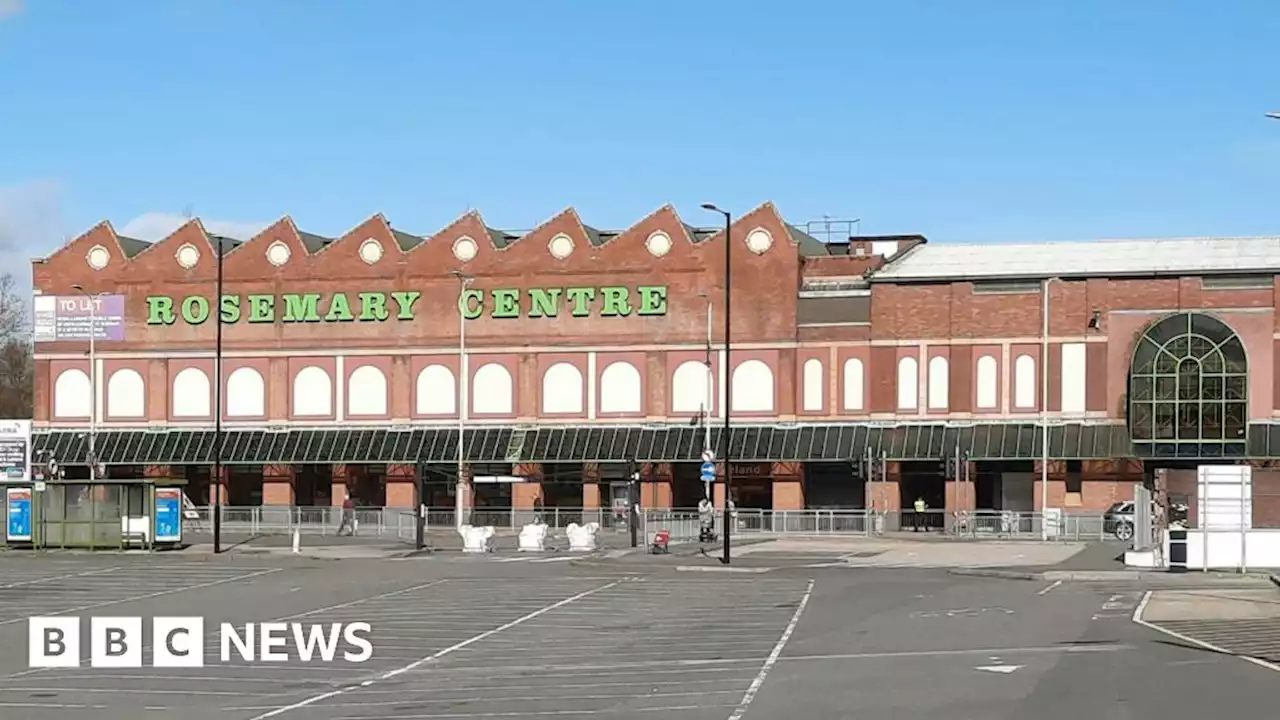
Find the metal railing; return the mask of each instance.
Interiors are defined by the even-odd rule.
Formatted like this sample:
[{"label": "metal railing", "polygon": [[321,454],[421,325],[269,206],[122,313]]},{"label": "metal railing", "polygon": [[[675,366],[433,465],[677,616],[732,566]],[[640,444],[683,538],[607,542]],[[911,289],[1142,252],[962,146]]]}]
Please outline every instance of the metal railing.
[{"label": "metal railing", "polygon": [[[989,510],[951,512],[940,510],[887,512],[858,509],[823,509],[789,510],[740,509],[733,512],[733,534],[743,536],[879,536],[888,533],[921,533],[967,540],[1052,540],[1068,542],[1112,539],[1115,533],[1100,513],[1055,513],[1049,516],[1047,536],[1044,513]],[[336,535],[342,525],[343,511],[341,507],[221,506],[223,533],[254,536],[299,534],[317,536]],[[467,511],[468,524],[492,526],[500,532],[518,532],[524,525],[540,520],[556,530],[572,524],[597,523],[603,532],[629,533],[629,514],[608,508],[552,508],[534,509],[478,507]],[[412,542],[416,536],[416,514],[411,510],[400,508],[358,508],[354,511],[355,535]],[[702,521],[696,508],[644,509],[640,515],[639,537],[646,546],[657,531],[667,530],[673,543],[697,541]],[[453,532],[455,527],[453,508],[426,508],[427,532]],[[197,519],[187,521],[187,533],[209,533],[212,507],[200,507]],[[712,517],[716,536],[723,533],[723,513],[717,510]]]}]

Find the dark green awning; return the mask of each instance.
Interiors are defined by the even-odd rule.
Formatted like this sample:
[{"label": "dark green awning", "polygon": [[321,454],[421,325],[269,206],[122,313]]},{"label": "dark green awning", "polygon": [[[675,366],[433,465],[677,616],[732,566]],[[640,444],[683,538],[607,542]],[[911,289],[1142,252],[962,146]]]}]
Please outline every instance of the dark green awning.
[{"label": "dark green awning", "polygon": [[[733,427],[731,458],[742,461],[836,461],[861,459],[868,453],[891,460],[938,460],[953,456],[957,446],[972,460],[1031,460],[1041,457],[1042,427],[1033,423],[929,424],[886,426],[866,424],[792,425],[741,425]],[[686,425],[511,428],[507,427],[467,428],[465,460],[484,463],[553,462],[698,461],[703,450],[704,430]],[[225,430],[222,461],[229,464],[450,463],[457,461],[457,428],[434,427],[406,429],[347,429]],[[214,458],[215,432],[203,429],[139,430],[100,430],[95,443],[103,463],[117,465],[162,465],[211,464]],[[1238,448],[1177,446],[1171,453],[1167,448],[1139,455],[1149,446],[1134,446],[1122,424],[1052,424],[1049,429],[1049,456],[1056,459],[1103,459],[1145,456],[1214,457],[1245,455],[1244,442]],[[50,451],[63,464],[83,464],[88,447],[85,431],[55,430],[35,434],[35,452]],[[1280,452],[1280,426],[1258,425],[1250,428],[1249,456],[1271,457]],[[712,447],[722,456],[722,427],[712,430]]]}]

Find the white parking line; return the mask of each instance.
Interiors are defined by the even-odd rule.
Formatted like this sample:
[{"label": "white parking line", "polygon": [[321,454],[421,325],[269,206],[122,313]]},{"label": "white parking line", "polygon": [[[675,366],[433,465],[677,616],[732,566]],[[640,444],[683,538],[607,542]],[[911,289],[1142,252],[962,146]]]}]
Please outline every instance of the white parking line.
[{"label": "white parking line", "polygon": [[[107,600],[86,605],[49,611],[47,615],[59,615],[73,613],[96,608],[154,598],[223,584],[257,577],[273,573],[280,572],[281,568],[275,568],[224,578],[218,580],[121,598]],[[27,622],[27,616],[1,621],[0,626],[8,625],[21,622]]]},{"label": "white parking line", "polygon": [[111,572],[122,568],[124,566],[112,566],[114,567],[102,568],[83,572],[44,577],[32,580],[11,583],[4,585],[0,585],[0,590],[32,585],[100,574]]},{"label": "white parking line", "polygon": [[1225,656],[1235,657],[1272,671],[1280,672],[1280,665],[1258,658],[1239,654],[1218,646],[1157,625],[1144,620],[1142,616],[1154,592],[1148,590],[1143,596],[1132,616],[1132,621],[1142,626],[1152,630]]},{"label": "white parking line", "polygon": [[728,720],[740,720],[759,691],[772,667],[777,663],[778,659],[794,631],[810,599],[814,585],[813,581],[809,580],[806,590],[785,630],[769,655],[766,659],[757,675]]},{"label": "white parking line", "polygon": [[252,720],[266,720],[346,693],[361,688],[413,671],[424,664],[431,663],[454,652],[559,608],[619,585],[622,581],[616,581],[579,593],[526,614],[517,619],[476,635],[394,670],[382,674],[375,680],[366,680],[358,684],[344,687],[325,693],[255,716]]},{"label": "white parking line", "polygon": [[1061,580],[1057,580],[1050,585],[1038,592],[1037,595],[1042,596],[1046,595],[1051,592],[1058,587],[1062,585],[1063,581]]}]

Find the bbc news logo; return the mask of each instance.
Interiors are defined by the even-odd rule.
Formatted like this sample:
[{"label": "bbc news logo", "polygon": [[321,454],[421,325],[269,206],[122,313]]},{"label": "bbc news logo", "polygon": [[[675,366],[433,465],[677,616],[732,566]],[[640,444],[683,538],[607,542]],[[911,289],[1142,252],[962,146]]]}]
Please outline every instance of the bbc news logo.
[{"label": "bbc news logo", "polygon": [[[295,657],[302,662],[333,662],[339,657],[346,662],[361,663],[372,658],[371,626],[364,622],[319,624],[268,622],[238,626],[222,622],[217,630],[220,663],[231,663],[236,658],[248,662],[291,662]],[[152,617],[150,638],[144,635],[143,617],[91,617],[89,624],[89,667],[142,668],[144,649],[149,638],[152,650],[150,665],[154,667],[203,667],[206,663],[206,637],[204,617]],[[34,668],[80,667],[82,661],[82,618],[69,616],[29,617],[28,627],[29,667]]]}]

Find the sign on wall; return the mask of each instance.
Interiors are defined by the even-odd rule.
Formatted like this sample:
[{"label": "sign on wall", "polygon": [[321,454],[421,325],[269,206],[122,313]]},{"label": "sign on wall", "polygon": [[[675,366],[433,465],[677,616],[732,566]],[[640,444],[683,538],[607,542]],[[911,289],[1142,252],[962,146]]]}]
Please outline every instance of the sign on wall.
[{"label": "sign on wall", "polygon": [[25,482],[31,479],[30,469],[31,463],[31,420],[0,420],[0,481],[13,482]]},{"label": "sign on wall", "polygon": [[75,341],[88,341],[92,327],[97,329],[95,340],[122,341],[125,335],[125,299],[124,295],[72,296],[35,295],[33,299],[34,333],[34,342]]},{"label": "sign on wall", "polygon": [[[204,324],[216,316],[224,323],[327,323],[415,321],[423,293],[416,291],[389,292],[304,293],[225,295],[215,304],[212,299],[199,295],[181,297],[154,295],[146,297],[148,325]],[[496,319],[587,317],[663,316],[667,314],[668,290],[666,286],[604,286],[588,287],[513,289],[466,289],[457,299],[458,310],[467,320],[487,316]]]}]

